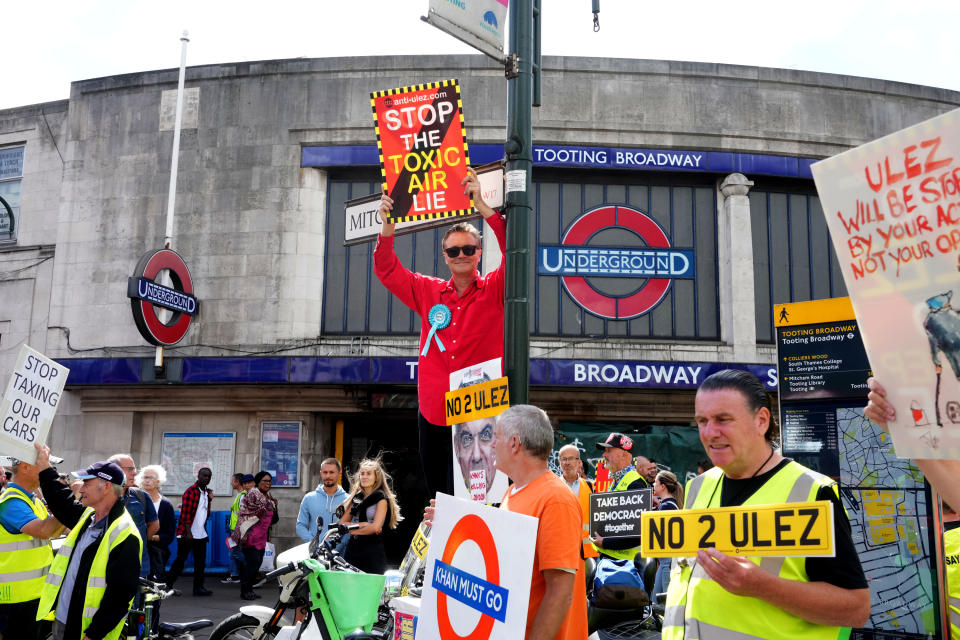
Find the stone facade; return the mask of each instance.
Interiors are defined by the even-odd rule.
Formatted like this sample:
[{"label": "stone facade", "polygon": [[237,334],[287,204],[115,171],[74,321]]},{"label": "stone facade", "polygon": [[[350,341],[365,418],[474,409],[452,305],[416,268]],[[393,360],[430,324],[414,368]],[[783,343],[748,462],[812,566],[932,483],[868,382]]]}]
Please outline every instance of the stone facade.
[{"label": "stone facade", "polygon": [[[185,75],[193,106],[181,136],[173,248],[187,259],[202,306],[183,346],[168,350],[168,357],[252,355],[275,351],[304,356],[416,356],[414,336],[323,336],[322,328],[329,175],[325,169],[300,166],[302,146],[375,144],[368,97],[371,90],[459,77],[471,143],[502,144],[505,132],[506,85],[502,70],[480,55],[279,60],[192,67]],[[177,70],[163,70],[74,82],[69,100],[0,111],[0,146],[26,145],[21,222],[16,244],[0,245],[0,383],[5,386],[19,345],[25,342],[55,358],[154,357],[132,323],[125,283],[140,255],[163,242],[172,137],[168,92],[176,88]],[[958,107],[960,93],[892,82],[795,71],[713,64],[616,59],[544,57],[543,106],[533,112],[536,144],[692,149],[823,158]],[[332,454],[338,417],[362,411],[349,389],[265,391],[258,386],[203,389],[75,389],[67,393],[52,433],[52,443],[73,468],[118,451],[131,451],[140,464],[157,462],[163,430],[237,431],[237,469],[249,470],[257,464],[260,420],[277,418],[304,421],[302,488],[278,491],[284,517],[278,539],[291,541],[295,511],[303,490],[316,486],[318,467],[312,455]],[[773,363],[774,348],[756,341],[751,243],[749,191],[752,175],[716,175],[721,340],[709,342],[620,339],[587,342],[539,337],[531,342],[531,357]],[[640,404],[656,413],[657,403],[613,393],[603,407],[579,411],[562,398],[552,398],[557,409],[588,418],[623,417]],[[226,508],[230,499],[221,497],[214,508]]]}]

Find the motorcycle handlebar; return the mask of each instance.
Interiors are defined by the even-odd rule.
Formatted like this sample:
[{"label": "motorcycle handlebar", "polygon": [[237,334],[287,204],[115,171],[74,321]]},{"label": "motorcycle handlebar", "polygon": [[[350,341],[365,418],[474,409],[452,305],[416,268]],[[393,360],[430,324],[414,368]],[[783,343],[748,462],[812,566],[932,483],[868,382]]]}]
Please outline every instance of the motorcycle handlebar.
[{"label": "motorcycle handlebar", "polygon": [[266,580],[270,580],[292,572],[298,570],[298,563],[291,563],[283,567],[277,569],[266,574],[264,578]]}]

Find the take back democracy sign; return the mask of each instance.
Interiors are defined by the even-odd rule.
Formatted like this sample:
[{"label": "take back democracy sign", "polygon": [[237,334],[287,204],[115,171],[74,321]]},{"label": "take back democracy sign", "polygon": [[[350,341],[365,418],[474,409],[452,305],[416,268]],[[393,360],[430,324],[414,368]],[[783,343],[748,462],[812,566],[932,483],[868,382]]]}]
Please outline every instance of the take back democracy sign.
[{"label": "take back democracy sign", "polygon": [[638,489],[640,490],[594,493],[589,496],[589,507],[590,533],[597,533],[604,538],[611,538],[634,537],[639,535],[641,530],[641,517],[644,512],[650,510],[652,501],[652,489]]},{"label": "take back democracy sign", "polygon": [[417,628],[416,640],[457,640],[465,638],[511,640],[524,637],[538,522],[537,518],[491,507],[439,493],[437,497],[436,510],[426,562],[422,601]]},{"label": "take back democracy sign", "polygon": [[464,193],[462,182],[466,176],[469,159],[459,85],[456,79],[371,93],[371,105],[375,124],[384,191],[394,200],[394,206],[388,223],[470,215],[473,211],[473,199]]},{"label": "take back democracy sign", "polygon": [[31,463],[36,462],[35,442],[44,443],[57,409],[69,371],[70,370],[24,344],[17,358],[17,362],[0,405],[0,425],[0,453]]},{"label": "take back democracy sign", "polygon": [[960,458],[960,316],[951,298],[960,291],[960,108],[812,165],[812,171],[833,242],[874,376],[884,385],[898,417],[889,428],[898,456],[913,458]]}]

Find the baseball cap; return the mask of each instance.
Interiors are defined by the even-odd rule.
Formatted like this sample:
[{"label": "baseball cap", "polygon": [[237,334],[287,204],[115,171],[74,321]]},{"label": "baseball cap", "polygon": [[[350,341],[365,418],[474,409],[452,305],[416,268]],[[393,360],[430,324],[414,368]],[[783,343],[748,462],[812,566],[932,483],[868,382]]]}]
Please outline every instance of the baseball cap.
[{"label": "baseball cap", "polygon": [[121,468],[115,463],[107,461],[98,461],[88,467],[84,470],[74,471],[73,474],[79,479],[84,480],[98,477],[118,485],[123,485],[125,481],[125,475]]},{"label": "baseball cap", "polygon": [[632,450],[634,442],[626,435],[614,432],[609,435],[603,443],[597,443],[597,447],[601,449],[612,448],[618,448],[627,451]]},{"label": "baseball cap", "polygon": [[243,475],[241,479],[241,483],[254,482],[255,478],[252,474],[243,474]]}]

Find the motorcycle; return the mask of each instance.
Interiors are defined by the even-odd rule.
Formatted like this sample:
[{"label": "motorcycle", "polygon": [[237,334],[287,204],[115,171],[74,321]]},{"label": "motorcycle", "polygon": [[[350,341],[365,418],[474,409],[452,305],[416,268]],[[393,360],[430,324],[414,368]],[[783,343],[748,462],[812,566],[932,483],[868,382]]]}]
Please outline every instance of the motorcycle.
[{"label": "motorcycle", "polygon": [[[654,601],[642,607],[621,609],[601,608],[592,603],[596,558],[587,558],[586,563],[586,572],[588,603],[588,630],[590,634],[588,640],[660,640],[662,631],[665,594],[654,594]],[[642,579],[644,588],[647,594],[651,594],[656,577],[657,561],[651,558],[644,559],[638,553],[634,559],[634,565]]]},{"label": "motorcycle", "polygon": [[255,605],[242,606],[238,613],[225,619],[211,632],[210,640],[341,640],[349,634],[350,640],[382,640],[392,635],[392,618],[385,604],[399,588],[399,573],[395,571],[383,575],[363,573],[348,563],[337,553],[336,548],[342,536],[360,525],[332,524],[324,535],[318,521],[318,530],[313,540],[281,553],[277,559],[279,568],[267,574],[266,580],[278,579],[282,589],[275,608]]}]

